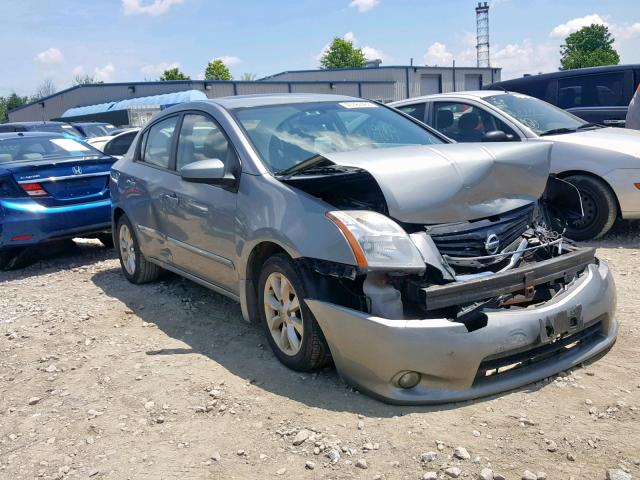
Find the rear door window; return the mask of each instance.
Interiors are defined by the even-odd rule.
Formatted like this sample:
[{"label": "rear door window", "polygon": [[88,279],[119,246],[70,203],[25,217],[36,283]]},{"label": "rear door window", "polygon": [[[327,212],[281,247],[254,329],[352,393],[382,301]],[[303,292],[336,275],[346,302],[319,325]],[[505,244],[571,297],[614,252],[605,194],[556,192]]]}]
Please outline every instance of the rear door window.
[{"label": "rear door window", "polygon": [[178,120],[177,115],[160,121],[154,124],[149,130],[141,157],[141,161],[145,163],[167,169],[169,168],[171,154],[173,135],[175,131]]},{"label": "rear door window", "polygon": [[611,73],[591,75],[587,75],[558,79],[558,106],[562,108],[569,108],[603,106],[622,106],[627,104],[624,95],[624,72]]},{"label": "rear door window", "polygon": [[520,140],[514,131],[501,120],[485,110],[474,105],[461,102],[434,102],[434,125],[437,130],[459,142],[481,142],[484,134],[491,131],[502,131],[507,134],[510,140]]}]

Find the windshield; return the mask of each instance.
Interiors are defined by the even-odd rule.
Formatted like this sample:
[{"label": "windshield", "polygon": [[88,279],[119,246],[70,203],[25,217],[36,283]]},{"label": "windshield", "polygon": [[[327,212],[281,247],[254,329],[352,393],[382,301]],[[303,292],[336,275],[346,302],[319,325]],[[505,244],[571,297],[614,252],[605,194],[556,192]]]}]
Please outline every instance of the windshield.
[{"label": "windshield", "polygon": [[328,102],[306,103],[240,108],[232,110],[268,168],[275,173],[282,172],[314,156],[337,152],[415,145],[425,145],[445,143],[441,139],[402,115],[390,109],[368,101],[348,101],[344,102]]},{"label": "windshield", "polygon": [[92,125],[85,125],[84,128],[87,134],[87,137],[90,138],[113,135],[116,129],[113,125],[107,124],[96,124]]},{"label": "windshield", "polygon": [[43,124],[35,126],[32,130],[35,131],[39,131],[57,133],[63,133],[74,136],[79,138],[83,138],[84,136],[81,132],[72,126],[67,124]]},{"label": "windshield", "polygon": [[36,161],[52,159],[60,159],[84,157],[102,157],[104,154],[90,146],[76,139],[59,137],[54,138],[48,137],[26,137],[21,137],[9,138],[0,140],[0,164],[13,162]]},{"label": "windshield", "polygon": [[560,129],[560,130],[573,131],[586,124],[586,122],[575,116],[550,104],[535,98],[520,94],[498,94],[500,95],[488,96],[483,99],[518,120],[539,135]]}]

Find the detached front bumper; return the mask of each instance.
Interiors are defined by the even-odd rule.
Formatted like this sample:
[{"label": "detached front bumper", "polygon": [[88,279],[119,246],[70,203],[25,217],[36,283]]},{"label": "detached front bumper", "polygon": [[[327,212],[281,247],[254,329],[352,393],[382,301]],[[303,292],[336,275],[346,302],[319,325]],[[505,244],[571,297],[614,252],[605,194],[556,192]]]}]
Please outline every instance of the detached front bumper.
[{"label": "detached front bumper", "polygon": [[[468,400],[516,388],[545,378],[581,363],[607,349],[615,342],[618,326],[614,317],[616,298],[614,281],[606,262],[588,264],[581,275],[567,290],[539,307],[486,310],[487,325],[470,333],[463,324],[444,319],[404,320],[385,319],[319,300],[306,301],[321,327],[330,347],[338,371],[347,382],[386,402],[400,404],[428,404]],[[396,382],[401,374],[408,371],[420,372],[421,380],[417,386],[407,389],[400,388]],[[571,326],[561,340],[551,334],[549,328],[556,322]]]}]

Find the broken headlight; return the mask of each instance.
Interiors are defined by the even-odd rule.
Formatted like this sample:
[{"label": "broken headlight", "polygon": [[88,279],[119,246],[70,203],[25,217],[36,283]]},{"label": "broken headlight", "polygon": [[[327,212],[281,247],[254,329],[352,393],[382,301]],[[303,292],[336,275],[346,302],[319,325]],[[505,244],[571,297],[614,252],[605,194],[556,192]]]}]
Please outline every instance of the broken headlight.
[{"label": "broken headlight", "polygon": [[425,265],[418,250],[408,235],[397,223],[385,216],[376,212],[368,211],[353,210],[349,211],[335,211],[329,212],[325,215],[341,230],[353,251],[358,266],[363,270],[397,270],[419,272],[424,270]]}]

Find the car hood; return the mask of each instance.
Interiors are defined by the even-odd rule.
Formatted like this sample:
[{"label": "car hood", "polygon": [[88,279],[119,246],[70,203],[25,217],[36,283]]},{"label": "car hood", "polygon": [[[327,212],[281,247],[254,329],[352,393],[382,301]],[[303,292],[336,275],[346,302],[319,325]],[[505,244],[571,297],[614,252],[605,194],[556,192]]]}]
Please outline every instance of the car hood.
[{"label": "car hood", "polygon": [[536,201],[544,191],[549,173],[551,144],[541,142],[534,144],[453,144],[377,149],[325,154],[325,158],[339,165],[359,168],[369,172],[378,184],[385,198],[390,216],[402,222],[428,224],[473,220],[503,213]]},{"label": "car hood", "polygon": [[590,147],[633,156],[640,159],[640,131],[636,130],[611,127],[580,131],[572,133],[542,137],[545,141],[578,145],[582,147]]}]

